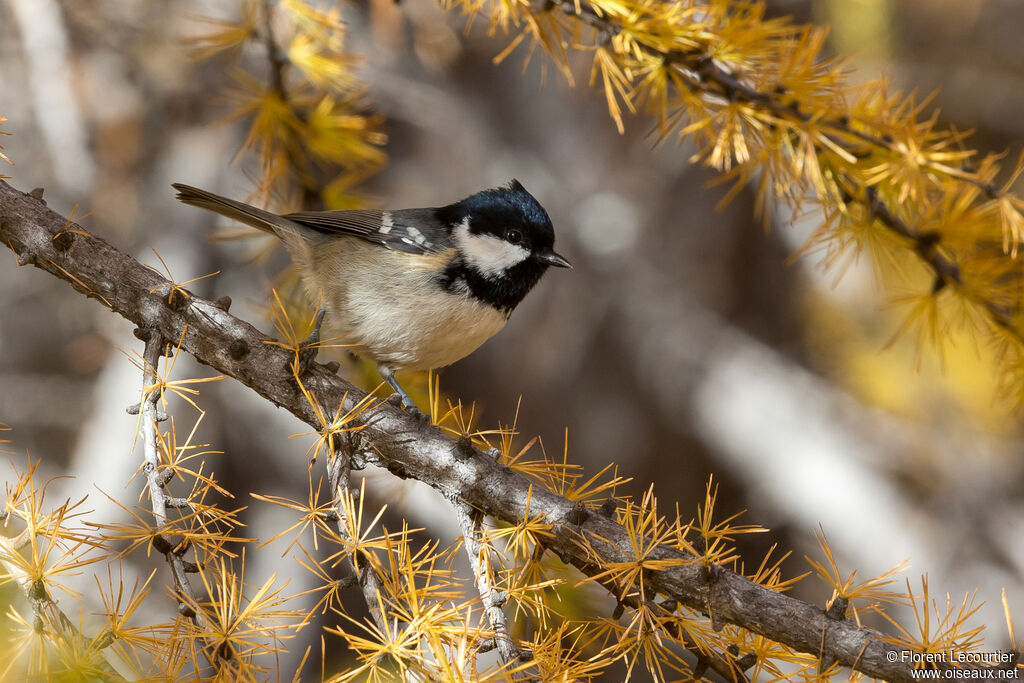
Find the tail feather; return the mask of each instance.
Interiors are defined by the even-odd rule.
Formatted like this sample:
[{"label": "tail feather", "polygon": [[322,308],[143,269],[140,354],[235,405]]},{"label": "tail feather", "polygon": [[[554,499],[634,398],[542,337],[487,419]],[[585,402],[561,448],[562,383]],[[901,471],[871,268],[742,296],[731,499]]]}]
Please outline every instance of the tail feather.
[{"label": "tail feather", "polygon": [[280,230],[291,228],[288,221],[275,214],[244,203],[221,196],[186,184],[175,183],[171,186],[178,191],[177,198],[184,203],[211,211],[258,229],[280,236]]}]

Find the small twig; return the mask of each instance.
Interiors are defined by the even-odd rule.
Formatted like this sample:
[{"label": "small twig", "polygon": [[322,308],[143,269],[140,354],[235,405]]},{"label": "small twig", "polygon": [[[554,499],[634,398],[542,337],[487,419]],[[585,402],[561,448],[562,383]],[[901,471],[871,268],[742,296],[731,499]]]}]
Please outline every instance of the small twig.
[{"label": "small twig", "polygon": [[[336,450],[332,458],[328,459],[327,468],[329,485],[335,502],[335,516],[339,533],[349,542],[354,541],[348,537],[348,528],[346,514],[341,493],[350,491],[350,439],[342,439],[346,443]],[[350,559],[350,564],[359,584],[372,619],[383,634],[389,632],[387,622],[381,608],[382,604],[380,579],[368,559],[364,557],[361,568],[353,555]]]},{"label": "small twig", "polygon": [[[490,562],[482,546],[481,539],[483,528],[483,515],[456,496],[450,496],[449,500],[453,506],[463,537],[463,543],[474,574],[476,587],[480,595],[486,617],[494,634],[494,642],[503,664],[510,667],[518,666],[522,657],[509,632],[507,619],[502,607],[507,597],[506,593],[495,588],[492,582]],[[527,681],[536,679],[520,671],[512,675],[514,680]]]},{"label": "small twig", "polygon": [[[140,405],[145,464],[143,468],[146,477],[152,512],[159,528],[164,528],[168,523],[167,509],[169,504],[175,507],[181,507],[178,500],[170,497],[164,489],[169,480],[160,469],[160,460],[157,444],[157,426],[163,412],[156,410],[160,392],[148,389],[160,381],[157,373],[159,362],[163,354],[164,338],[157,332],[152,330],[146,338],[144,354],[143,389],[143,399]],[[184,560],[164,535],[153,538],[153,547],[163,554],[171,568],[179,600],[178,611],[195,625],[199,627],[199,618],[193,606],[199,603],[187,573],[197,567],[196,563]],[[221,648],[216,649],[217,654],[211,655],[208,648],[204,648],[204,654],[212,662],[223,658],[224,653]]]},{"label": "small twig", "polygon": [[19,551],[31,543],[32,537],[30,533],[30,529],[26,529],[22,533],[8,541],[13,549]]},{"label": "small twig", "polygon": [[143,398],[136,413],[142,413],[141,425],[144,447],[145,471],[150,495],[152,510],[159,526],[165,526],[168,520],[166,512],[166,498],[159,473],[160,460],[157,448],[157,410],[156,406],[159,396],[158,392],[152,390],[147,397],[147,391],[158,382],[158,365],[162,355],[163,339],[159,334],[151,333],[146,342],[144,353],[143,388]]},{"label": "small twig", "polygon": [[[159,527],[165,527],[168,523],[167,507],[170,500],[164,489],[165,483],[160,471],[160,461],[157,445],[157,432],[158,412],[156,406],[160,394],[154,390],[145,396],[146,390],[158,381],[155,375],[162,354],[164,341],[159,333],[153,332],[146,342],[144,357],[146,368],[154,373],[153,378],[144,370],[143,389],[145,397],[142,404],[142,431],[145,463],[144,470],[148,485],[152,512]],[[187,598],[193,605],[198,602],[187,575],[183,560],[170,548],[163,553],[171,567],[177,589],[181,596]],[[192,623],[197,623],[196,616],[191,616]]]}]

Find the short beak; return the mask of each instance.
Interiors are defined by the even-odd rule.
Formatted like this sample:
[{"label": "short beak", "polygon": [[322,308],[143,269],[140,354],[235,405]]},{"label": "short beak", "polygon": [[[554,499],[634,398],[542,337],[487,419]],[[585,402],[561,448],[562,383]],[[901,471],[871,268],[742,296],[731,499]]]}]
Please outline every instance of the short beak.
[{"label": "short beak", "polygon": [[551,266],[573,268],[572,264],[566,259],[553,251],[547,251],[549,252],[540,253],[537,257],[543,262]]}]

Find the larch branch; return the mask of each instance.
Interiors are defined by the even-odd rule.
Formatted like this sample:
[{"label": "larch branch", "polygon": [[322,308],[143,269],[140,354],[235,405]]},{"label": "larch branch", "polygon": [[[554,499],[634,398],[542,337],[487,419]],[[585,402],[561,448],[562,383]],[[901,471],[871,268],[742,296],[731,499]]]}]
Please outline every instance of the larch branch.
[{"label": "larch branch", "polygon": [[[294,355],[272,344],[268,336],[209,301],[193,295],[186,298],[185,305],[173,307],[156,291],[171,285],[155,271],[79,227],[65,231],[70,221],[46,208],[44,203],[0,181],[0,240],[18,255],[18,264],[34,264],[140,326],[169,339],[181,339],[181,346],[198,360],[235,379],[318,430],[320,425],[316,412],[299,389],[289,368]],[[384,401],[361,415],[361,436],[367,440],[380,463],[398,477],[418,479],[450,498],[456,497],[482,513],[516,525],[527,515],[540,516],[552,527],[544,545],[591,577],[609,563],[633,561],[627,529],[598,514],[581,515],[573,501],[540,488],[529,479],[479,452],[467,456],[465,446]],[[663,545],[651,550],[648,559],[673,561],[671,568],[646,572],[644,581],[659,594],[704,614],[713,609],[716,624],[731,623],[796,650],[834,661],[875,678],[908,683],[914,681],[911,664],[899,661],[899,648],[873,629],[859,628],[849,621],[827,619],[824,609],[772,590],[722,567],[708,573],[694,555]],[[315,363],[302,383],[321,405],[352,409],[366,393]],[[63,231],[66,237],[58,248],[53,237]]]},{"label": "larch branch", "polygon": [[[826,135],[829,141],[856,158],[862,157],[865,146],[900,155],[897,143],[886,136],[874,135],[854,127],[846,114],[830,116],[805,112],[790,98],[784,86],[766,93],[750,85],[750,75],[738,69],[728,68],[712,56],[710,49],[664,50],[642,44],[642,51],[661,60],[667,68],[675,69],[681,83],[691,92],[709,99],[723,99],[731,103],[743,103],[770,113],[779,120],[805,127],[812,124]],[[856,180],[838,169],[837,182],[845,192],[845,200],[861,205],[871,218],[891,233],[909,241],[909,246],[920,262],[933,273],[936,290],[949,285],[981,308],[991,323],[1018,342],[1024,344],[1024,328],[1020,326],[1019,312],[986,296],[975,287],[966,287],[958,262],[941,248],[942,236],[935,232],[923,232],[900,217],[895,206],[886,202],[873,185]],[[554,8],[606,36],[612,36],[622,30],[618,24],[583,0],[546,0],[545,8]],[[967,165],[957,169],[955,178],[980,190],[981,197],[1000,200],[1005,194],[993,184],[971,176]],[[929,166],[938,175],[951,175],[949,169]],[[813,145],[823,155],[826,150],[822,141],[815,139]]]}]

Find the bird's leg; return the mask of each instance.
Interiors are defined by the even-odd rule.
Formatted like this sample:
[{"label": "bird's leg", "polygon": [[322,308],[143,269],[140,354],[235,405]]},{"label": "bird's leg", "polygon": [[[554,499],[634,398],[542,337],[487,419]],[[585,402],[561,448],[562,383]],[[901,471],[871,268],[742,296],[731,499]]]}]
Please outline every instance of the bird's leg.
[{"label": "bird's leg", "polygon": [[398,382],[392,369],[388,366],[384,364],[377,364],[378,371],[381,376],[393,389],[395,393],[389,400],[396,396],[400,397],[401,406],[422,422],[429,421],[429,417],[420,411],[407,393]]},{"label": "bird's leg", "polygon": [[326,308],[320,308],[318,311],[314,320],[314,329],[306,339],[299,344],[299,359],[298,376],[301,377],[306,373],[310,365],[315,359],[317,355],[320,338],[321,327],[326,313]]}]

